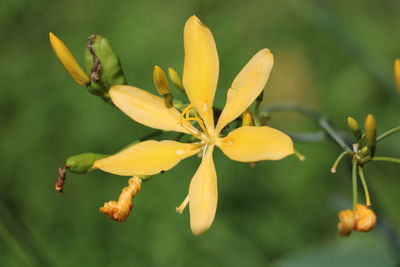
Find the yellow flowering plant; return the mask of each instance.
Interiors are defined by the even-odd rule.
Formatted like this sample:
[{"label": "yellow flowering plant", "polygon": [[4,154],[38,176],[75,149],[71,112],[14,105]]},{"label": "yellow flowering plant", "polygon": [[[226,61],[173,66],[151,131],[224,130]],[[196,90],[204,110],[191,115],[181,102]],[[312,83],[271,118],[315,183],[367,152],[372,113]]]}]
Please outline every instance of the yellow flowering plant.
[{"label": "yellow flowering plant", "polygon": [[[216,146],[229,158],[235,161],[251,163],[266,160],[279,160],[293,154],[304,159],[294,148],[292,139],[308,142],[322,141],[328,137],[337,143],[343,150],[330,171],[335,172],[340,161],[348,154],[352,159],[353,209],[340,211],[338,228],[341,235],[348,236],[353,231],[369,231],[375,226],[377,219],[375,213],[370,209],[371,201],[363,170],[365,164],[371,161],[387,161],[400,163],[400,159],[375,156],[377,143],[387,137],[400,131],[400,125],[378,136],[375,118],[370,114],[365,121],[365,133],[362,132],[356,120],[348,117],[348,126],[356,141],[353,145],[347,135],[336,130],[325,116],[318,113],[293,104],[279,104],[259,107],[260,98],[273,66],[273,56],[269,49],[262,49],[254,55],[238,74],[228,90],[225,107],[217,112],[213,105],[219,74],[219,60],[215,42],[212,33],[196,16],[191,16],[184,25],[184,63],[182,79],[174,69],[168,68],[169,77],[173,84],[185,94],[189,103],[174,99],[167,80],[167,76],[159,66],[154,67],[153,78],[156,89],[161,96],[156,96],[142,89],[127,85],[119,60],[104,37],[93,35],[89,36],[85,57],[86,73],[80,66],[64,43],[50,32],[50,42],[55,53],[70,76],[80,85],[86,86],[90,92],[118,108],[136,122],[157,130],[156,134],[170,131],[179,133],[180,138],[185,134],[189,136],[189,142],[180,142],[176,140],[157,141],[146,138],[134,142],[114,155],[91,153],[85,153],[68,158],[65,165],[60,168],[56,186],[56,191],[63,192],[66,170],[76,173],[85,173],[96,170],[100,170],[120,176],[129,176],[128,186],[123,189],[118,200],[106,202],[99,210],[112,219],[121,222],[126,220],[133,206],[132,201],[141,188],[143,182],[162,172],[169,170],[186,158],[198,154],[201,158],[201,162],[190,183],[187,196],[176,209],[180,214],[189,204],[190,224],[193,235],[203,234],[212,224],[216,213],[218,198],[217,174],[213,159],[213,152]],[[266,125],[271,113],[280,110],[293,111],[304,115],[311,119],[321,128],[322,132],[303,134],[292,133],[288,134]],[[365,194],[365,205],[358,204],[357,187],[357,178],[360,178]],[[400,89],[400,60],[394,63],[396,84]],[[256,121],[249,111],[250,106],[256,101]]]}]

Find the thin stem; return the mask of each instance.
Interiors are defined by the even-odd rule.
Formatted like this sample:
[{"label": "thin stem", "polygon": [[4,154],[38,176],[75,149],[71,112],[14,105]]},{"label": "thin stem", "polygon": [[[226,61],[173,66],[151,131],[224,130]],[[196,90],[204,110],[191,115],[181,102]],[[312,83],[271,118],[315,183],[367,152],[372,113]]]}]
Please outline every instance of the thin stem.
[{"label": "thin stem", "polygon": [[365,197],[366,205],[369,206],[371,205],[370,196],[368,188],[365,177],[363,171],[362,167],[360,166],[358,166],[358,173],[360,177],[360,179],[362,183],[365,195]]},{"label": "thin stem", "polygon": [[400,159],[396,158],[388,157],[374,157],[370,159],[373,161],[383,161],[396,163],[400,163]]},{"label": "thin stem", "polygon": [[296,150],[294,150],[294,154],[298,159],[299,161],[303,161],[307,158],[305,156],[298,151]]},{"label": "thin stem", "polygon": [[356,210],[356,206],[358,201],[357,181],[357,165],[356,161],[353,161],[352,170],[352,178],[353,196],[353,210]]},{"label": "thin stem", "polygon": [[333,165],[331,169],[331,173],[336,173],[336,171],[337,167],[342,159],[347,155],[351,154],[351,152],[347,151],[342,152],[339,156],[338,156]]},{"label": "thin stem", "polygon": [[285,103],[287,104],[277,104],[265,107],[262,109],[261,116],[268,117],[269,112],[280,111],[290,111],[298,113],[310,119],[315,122],[318,126],[322,128],[327,135],[329,136],[339,145],[346,151],[352,151],[350,147],[346,142],[339,132],[334,129],[329,122],[326,117],[319,113],[305,108],[295,104]]},{"label": "thin stem", "polygon": [[400,131],[400,126],[398,126],[396,127],[391,129],[385,132],[377,137],[376,142],[378,142],[391,135]]}]

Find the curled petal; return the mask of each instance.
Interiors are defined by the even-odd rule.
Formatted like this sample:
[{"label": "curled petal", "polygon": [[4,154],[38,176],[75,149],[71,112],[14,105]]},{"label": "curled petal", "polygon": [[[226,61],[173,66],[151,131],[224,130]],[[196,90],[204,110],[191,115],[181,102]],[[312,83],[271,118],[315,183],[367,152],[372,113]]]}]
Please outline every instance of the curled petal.
[{"label": "curled petal", "polygon": [[217,140],[217,145],[230,159],[243,162],[251,162],[263,160],[278,160],[294,153],[293,143],[289,136],[282,132],[267,126],[260,127],[250,126],[243,126],[233,131],[223,138]]},{"label": "curled petal", "polygon": [[213,146],[210,146],[206,152],[199,167],[191,181],[189,189],[189,199],[190,221],[191,230],[193,234],[197,235],[201,234],[210,227],[214,219],[216,211],[218,199],[217,184],[217,176],[212,156],[213,150]]},{"label": "curled petal", "polygon": [[183,84],[190,101],[203,119],[209,131],[213,131],[214,127],[213,118],[213,112],[212,107],[219,74],[219,63],[217,51],[214,39],[211,32],[196,16],[192,16],[187,21],[184,28],[184,46],[185,54],[183,76]]},{"label": "curled petal", "polygon": [[199,148],[198,145],[177,142],[168,140],[164,141],[158,141],[150,140],[148,141],[142,142],[132,146],[112,156],[99,160],[95,161],[93,168],[97,168],[110,173],[123,176],[140,175],[153,175],[170,169],[184,159],[199,152]]},{"label": "curled petal", "polygon": [[273,65],[273,54],[267,49],[262,49],[248,62],[236,77],[233,82],[230,89],[228,90],[226,103],[221,115],[217,124],[216,131],[218,132],[229,123],[235,119],[249,107],[261,93],[269,77],[269,75]]},{"label": "curled petal", "polygon": [[117,107],[134,120],[149,127],[169,131],[183,132],[187,134],[187,130],[185,129],[178,123],[180,119],[180,112],[173,107],[167,109],[163,98],[161,98],[141,89],[135,87],[122,85],[112,86],[110,90],[110,95],[113,102]]},{"label": "curled petal", "polygon": [[375,213],[365,205],[357,204],[355,213],[356,221],[354,228],[355,231],[363,232],[367,232],[374,228],[376,224],[377,219]]},{"label": "curled petal", "polygon": [[338,215],[340,221],[338,224],[338,228],[340,235],[345,236],[349,236],[351,233],[355,225],[355,218],[354,214],[352,210],[347,209],[347,210],[340,211]]}]

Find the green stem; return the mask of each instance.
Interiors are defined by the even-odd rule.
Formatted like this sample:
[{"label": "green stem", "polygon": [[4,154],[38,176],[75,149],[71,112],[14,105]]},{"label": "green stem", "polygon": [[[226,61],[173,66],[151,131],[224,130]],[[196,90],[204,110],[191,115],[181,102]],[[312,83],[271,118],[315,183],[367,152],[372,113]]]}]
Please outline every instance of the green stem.
[{"label": "green stem", "polygon": [[357,181],[357,165],[356,161],[354,161],[352,167],[352,178],[353,196],[353,210],[356,210],[356,206],[358,201]]},{"label": "green stem", "polygon": [[360,166],[358,166],[358,174],[359,172],[360,179],[362,183],[365,195],[365,197],[366,205],[369,206],[371,205],[370,197],[368,188],[365,177],[363,171],[362,167]]},{"label": "green stem", "polygon": [[384,161],[389,162],[400,163],[400,159],[396,158],[388,157],[374,157],[370,159],[373,161]]},{"label": "green stem", "polygon": [[325,133],[329,136],[339,145],[346,151],[351,152],[352,150],[349,145],[345,142],[344,138],[333,128],[329,122],[326,117],[319,113],[294,104],[286,103],[288,104],[276,104],[269,106],[263,108],[261,112],[261,117],[268,117],[268,114],[275,111],[290,111],[298,113],[310,119],[316,123],[319,127],[323,129]]},{"label": "green stem", "polygon": [[400,126],[398,126],[396,127],[391,129],[382,134],[377,137],[376,142],[378,142],[391,135],[400,131]]},{"label": "green stem", "polygon": [[351,152],[347,151],[342,152],[339,156],[338,156],[333,165],[331,169],[331,173],[336,173],[336,169],[340,162],[343,158],[345,156],[351,154]]}]

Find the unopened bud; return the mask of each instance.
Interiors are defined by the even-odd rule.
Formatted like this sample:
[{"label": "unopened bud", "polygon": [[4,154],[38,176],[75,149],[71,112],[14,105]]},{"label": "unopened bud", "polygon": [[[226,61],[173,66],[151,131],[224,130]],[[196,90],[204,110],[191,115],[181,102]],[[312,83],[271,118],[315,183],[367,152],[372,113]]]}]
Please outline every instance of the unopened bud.
[{"label": "unopened bud", "polygon": [[168,68],[168,71],[169,77],[173,84],[178,88],[184,91],[184,88],[180,77],[176,71],[172,68]]},{"label": "unopened bud", "polygon": [[363,232],[367,232],[374,228],[376,224],[377,218],[374,212],[366,206],[365,205],[357,204],[355,214],[356,222],[354,228],[355,231]]},{"label": "unopened bud", "polygon": [[164,98],[165,105],[170,109],[173,105],[173,98],[169,88],[168,83],[166,76],[164,72],[159,66],[155,66],[154,69],[153,74],[153,78],[155,86],[159,94],[163,96]]},{"label": "unopened bud", "polygon": [[66,166],[71,172],[76,173],[87,173],[94,170],[92,167],[95,161],[103,158],[109,156],[109,155],[93,153],[83,153],[81,154],[72,156],[68,158],[66,162]]},{"label": "unopened bud", "polygon": [[49,35],[50,43],[52,47],[54,52],[62,65],[76,83],[80,85],[85,85],[90,82],[89,77],[82,69],[76,60],[73,56],[68,48],[57,36],[50,32]]},{"label": "unopened bud", "polygon": [[394,63],[394,70],[395,82],[398,94],[400,94],[400,59],[396,59]]},{"label": "unopened bud", "polygon": [[248,110],[245,110],[242,117],[242,125],[245,126],[253,126],[255,125],[254,120],[251,114]]},{"label": "unopened bud", "polygon": [[354,118],[350,117],[348,117],[347,120],[348,126],[349,128],[352,132],[356,140],[360,140],[361,138],[361,131],[358,123]]},{"label": "unopened bud", "polygon": [[109,216],[113,220],[120,222],[125,221],[129,215],[133,207],[132,200],[140,190],[142,181],[139,177],[133,176],[128,182],[129,186],[124,188],[123,189],[119,197],[118,201],[109,201],[104,204],[99,210],[101,212]]},{"label": "unopened bud", "polygon": [[365,128],[366,138],[368,146],[371,149],[372,155],[375,149],[376,137],[376,121],[373,115],[369,114],[366,119],[365,122]]}]

